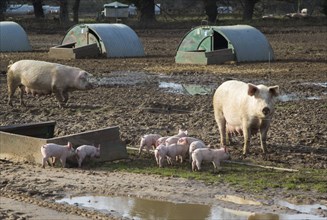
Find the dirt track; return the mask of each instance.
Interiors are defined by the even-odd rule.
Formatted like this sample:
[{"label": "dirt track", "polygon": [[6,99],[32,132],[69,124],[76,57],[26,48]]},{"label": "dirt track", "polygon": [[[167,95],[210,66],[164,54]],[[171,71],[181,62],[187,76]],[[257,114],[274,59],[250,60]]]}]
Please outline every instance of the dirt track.
[{"label": "dirt track", "polygon": [[[172,82],[182,84],[194,84],[215,88],[227,79],[237,79],[255,84],[280,85],[281,96],[284,100],[277,103],[275,116],[268,134],[268,149],[270,153],[267,161],[262,160],[258,137],[254,137],[251,145],[249,158],[261,163],[292,168],[306,167],[327,168],[327,128],[326,124],[327,114],[327,48],[327,28],[322,26],[305,26],[301,27],[259,27],[269,40],[275,52],[276,61],[271,63],[230,63],[222,65],[206,66],[178,65],[174,63],[175,51],[180,41],[188,29],[136,30],[145,48],[146,57],[125,59],[94,59],[65,61],[49,59],[47,53],[50,47],[59,44],[65,34],[37,34],[33,32],[28,33],[34,51],[25,53],[1,53],[1,72],[10,60],[34,59],[61,63],[82,68],[100,78],[110,78],[113,83],[85,92],[71,93],[68,108],[59,109],[54,97],[25,97],[27,107],[20,107],[17,100],[13,108],[7,108],[6,75],[0,74],[0,125],[4,125],[52,120],[58,121],[55,134],[59,136],[116,125],[120,126],[121,138],[128,146],[137,147],[140,136],[147,133],[174,134],[180,128],[187,129],[191,135],[202,139],[213,146],[218,147],[219,139],[217,126],[214,121],[212,103],[212,94],[194,96],[170,92],[158,86],[163,82]],[[235,144],[230,147],[231,154],[236,158],[241,155],[242,139],[237,137]],[[16,194],[21,193],[7,176],[2,187],[6,186]],[[19,175],[27,175],[21,164],[12,164]],[[326,195],[314,195],[317,199],[326,201]],[[31,186],[22,188],[30,192],[34,183],[30,182]],[[2,171],[7,163],[3,162],[0,165]],[[13,174],[12,179],[19,178]]]}]

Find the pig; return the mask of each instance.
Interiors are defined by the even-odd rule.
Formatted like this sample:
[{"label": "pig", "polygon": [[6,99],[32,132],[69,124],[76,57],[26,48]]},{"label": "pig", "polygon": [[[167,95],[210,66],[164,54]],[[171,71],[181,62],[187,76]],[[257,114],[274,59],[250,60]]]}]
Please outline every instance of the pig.
[{"label": "pig", "polygon": [[160,136],[162,135],[156,134],[148,134],[141,137],[141,138],[139,150],[139,156],[140,156],[143,149],[145,146],[146,151],[149,153],[150,148],[153,147],[153,149],[155,149],[157,140],[162,137]]},{"label": "pig", "polygon": [[209,144],[207,147],[203,141],[194,141],[190,144],[189,149],[189,159],[191,163],[192,161],[192,154],[194,151],[195,150],[201,148],[206,148],[206,147],[210,148]]},{"label": "pig", "polygon": [[179,129],[179,131],[177,135],[171,136],[166,139],[165,142],[167,146],[171,144],[177,143],[178,139],[182,137],[186,137],[188,135],[188,131],[186,130]]},{"label": "pig", "polygon": [[268,87],[264,85],[256,85],[235,80],[231,80],[225,82],[218,87],[214,94],[213,100],[214,116],[218,126],[220,135],[220,143],[223,148],[226,145],[227,131],[231,133],[243,133],[244,138],[243,155],[245,156],[248,152],[248,148],[250,144],[250,139],[252,134],[256,134],[260,130],[260,137],[261,147],[264,154],[267,154],[266,144],[267,134],[274,111],[274,105],[279,92],[279,86],[277,85]]},{"label": "pig", "polygon": [[196,169],[200,171],[201,169],[201,165],[202,161],[205,161],[212,162],[214,167],[214,171],[218,170],[221,161],[229,159],[229,153],[228,153],[226,148],[215,149],[207,148],[198,148],[197,150],[196,148],[192,154],[192,171],[196,171]]},{"label": "pig", "polygon": [[173,165],[174,163],[174,159],[178,156],[180,156],[181,160],[180,162],[182,163],[185,156],[187,152],[187,149],[182,145],[174,144],[168,145],[162,144],[155,148],[155,155],[156,161],[159,166],[159,167],[163,167],[163,163],[165,158],[167,158],[167,163]]},{"label": "pig", "polygon": [[18,86],[20,89],[20,104],[24,106],[23,97],[24,86],[28,88],[32,93],[33,91],[47,94],[54,93],[58,102],[60,107],[67,103],[68,99],[68,91],[91,89],[93,86],[91,82],[92,75],[89,73],[81,69],[60,64],[34,60],[20,60],[8,66],[7,78],[8,90],[8,104],[12,107],[12,98]]},{"label": "pig", "polygon": [[55,162],[56,159],[60,159],[63,169],[65,166],[67,156],[68,157],[74,155],[74,150],[72,145],[71,142],[68,142],[67,145],[60,145],[52,143],[44,144],[46,145],[41,146],[41,153],[43,157],[42,160],[42,167],[45,168],[45,164],[48,160],[50,158],[54,158],[54,160],[51,165],[53,166]]},{"label": "pig", "polygon": [[78,159],[78,167],[81,168],[82,163],[86,156],[87,157],[93,158],[95,157],[99,158],[100,156],[100,145],[97,146],[99,147],[96,147],[92,145],[82,145],[78,147],[77,147],[75,151],[77,159]]},{"label": "pig", "polygon": [[165,144],[162,144],[158,145],[154,151],[155,158],[158,166],[161,167],[163,167],[164,159],[166,158],[167,152],[167,146]]}]

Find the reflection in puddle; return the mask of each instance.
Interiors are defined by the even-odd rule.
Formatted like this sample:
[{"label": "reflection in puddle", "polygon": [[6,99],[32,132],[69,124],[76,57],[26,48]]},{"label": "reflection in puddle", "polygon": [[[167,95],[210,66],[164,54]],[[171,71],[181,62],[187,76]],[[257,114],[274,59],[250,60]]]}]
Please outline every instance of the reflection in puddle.
[{"label": "reflection in puddle", "polygon": [[314,214],[314,211],[318,209],[320,209],[327,210],[327,206],[322,205],[318,204],[308,205],[297,205],[289,203],[285,201],[278,201],[278,204],[282,206],[287,207],[290,209],[296,210],[302,213]]},{"label": "reflection in puddle", "polygon": [[[125,218],[129,219],[209,219],[227,219],[244,220],[249,219],[259,219],[261,218],[248,218],[252,215],[263,216],[262,214],[255,214],[251,212],[233,210],[231,209],[223,208],[219,206],[215,206],[196,204],[176,203],[152,200],[128,197],[118,197],[96,196],[86,196],[82,197],[74,197],[57,200],[58,203],[66,203],[86,208],[92,208],[104,213],[118,213]],[[278,215],[274,214],[268,214],[268,215],[277,217],[277,219],[293,220],[296,219],[300,220],[305,219],[327,219],[314,215],[313,209],[325,209],[325,206],[300,206],[300,211],[297,209],[299,206],[293,208],[300,212],[305,212],[305,214],[282,214]],[[293,209],[290,204],[285,202],[278,205],[289,207],[288,208]]]},{"label": "reflection in puddle", "polygon": [[302,99],[311,100],[321,100],[322,98],[323,97],[316,96],[304,97],[300,97],[293,93],[289,94],[285,94],[281,95],[278,96],[278,100],[282,102],[297,101]]},{"label": "reflection in puddle", "polygon": [[174,83],[170,82],[160,82],[159,84],[159,88],[169,89],[167,90],[171,92],[173,93],[182,94],[186,93],[185,92],[185,90],[181,84]]}]

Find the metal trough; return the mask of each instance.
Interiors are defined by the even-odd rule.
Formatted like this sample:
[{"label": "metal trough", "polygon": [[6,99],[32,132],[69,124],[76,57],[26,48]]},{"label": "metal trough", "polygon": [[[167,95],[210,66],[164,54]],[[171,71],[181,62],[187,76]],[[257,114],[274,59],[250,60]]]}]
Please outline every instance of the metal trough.
[{"label": "metal trough", "polygon": [[119,127],[117,126],[94,130],[84,132],[60,137],[53,137],[53,134],[55,122],[46,122],[44,123],[37,123],[21,125],[7,126],[0,127],[0,158],[4,159],[33,162],[34,163],[42,163],[42,157],[40,149],[41,146],[47,143],[65,144],[69,141],[73,144],[74,148],[84,144],[101,144],[101,154],[98,160],[103,162],[107,161],[111,161],[128,158],[128,156],[125,144],[121,141],[120,136]]},{"label": "metal trough", "polygon": [[48,54],[50,58],[59,59],[73,59],[92,58],[97,57],[101,54],[100,53],[99,49],[96,43],[94,43],[82,46],[76,47],[76,42],[72,43],[71,43],[55,46],[56,47],[51,47],[48,53]]}]

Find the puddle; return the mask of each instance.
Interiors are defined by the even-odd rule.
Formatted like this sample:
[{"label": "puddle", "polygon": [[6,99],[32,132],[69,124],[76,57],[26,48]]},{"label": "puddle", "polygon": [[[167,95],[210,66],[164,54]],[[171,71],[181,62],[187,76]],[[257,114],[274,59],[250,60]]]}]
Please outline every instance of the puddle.
[{"label": "puddle", "polygon": [[159,84],[159,88],[161,88],[165,89],[169,92],[179,94],[185,94],[186,92],[182,85],[177,83],[167,82],[160,82]]},{"label": "puddle", "polygon": [[192,95],[205,95],[212,94],[214,90],[214,86],[208,86],[193,84],[182,84],[170,82],[159,82],[159,88],[162,88],[169,92],[177,94]]},{"label": "puddle", "polygon": [[316,219],[314,220],[327,219],[313,214],[317,208],[325,209],[327,207],[319,205],[297,206],[292,207],[290,203],[282,203],[282,200],[278,204],[300,212],[306,212],[299,214],[279,214],[273,213],[261,214],[244,211],[233,210],[214,205],[213,206],[207,205],[196,204],[176,203],[128,197],[118,197],[96,196],[83,196],[81,197],[73,197],[57,200],[58,203],[65,203],[85,208],[89,208],[97,210],[100,212],[105,213],[119,214],[121,216],[128,219],[164,219],[162,220],[171,219],[205,219],[209,220],[214,219],[233,219],[237,220],[258,219],[263,219],[263,216],[271,216],[275,217],[270,219],[298,220],[307,219]]},{"label": "puddle", "polygon": [[293,93],[289,93],[291,94],[285,94],[278,96],[278,100],[282,102],[296,101],[301,100],[322,100],[323,98],[319,96],[314,96],[304,97],[300,97],[297,95]]},{"label": "puddle", "polygon": [[300,83],[303,85],[307,85],[311,86],[311,85],[320,87],[327,88],[327,82],[323,82],[319,83],[321,82],[317,83],[311,82],[312,83],[307,82],[309,83]]},{"label": "puddle", "polygon": [[287,208],[292,209],[298,211],[302,213],[314,214],[315,210],[321,209],[323,210],[327,210],[327,206],[322,205],[318,204],[306,205],[298,205],[292,204],[288,202],[284,201],[279,201],[276,203]]}]

